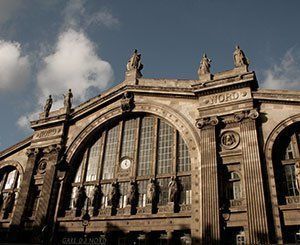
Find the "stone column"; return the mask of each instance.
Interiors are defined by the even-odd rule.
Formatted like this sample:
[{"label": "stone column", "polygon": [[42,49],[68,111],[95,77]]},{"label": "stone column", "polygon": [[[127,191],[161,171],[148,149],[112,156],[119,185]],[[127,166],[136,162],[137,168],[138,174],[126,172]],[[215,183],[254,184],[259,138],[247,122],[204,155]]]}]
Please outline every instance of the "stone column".
[{"label": "stone column", "polygon": [[27,150],[26,155],[27,153],[28,159],[26,165],[25,173],[24,174],[22,183],[18,198],[16,204],[15,210],[14,211],[12,220],[11,225],[12,228],[16,228],[21,224],[23,215],[24,215],[27,200],[33,174],[34,167],[37,160],[37,157],[39,153],[39,149],[36,149],[32,148]]},{"label": "stone column", "polygon": [[56,168],[56,166],[61,147],[58,145],[54,145],[48,147],[44,149],[44,156],[47,157],[47,162],[46,171],[43,180],[43,185],[41,191],[41,193],[38,205],[36,212],[36,216],[34,221],[34,225],[36,226],[45,225],[46,220],[48,211],[52,211],[53,210],[48,210],[51,194],[53,190],[52,189],[55,178]]},{"label": "stone column", "polygon": [[217,117],[206,118],[198,119],[196,126],[200,128],[201,148],[201,200],[201,210],[202,214],[201,227],[202,230],[201,235],[201,244],[218,244],[220,239],[219,211],[218,184],[217,156],[216,141],[216,126],[218,123]]},{"label": "stone column", "polygon": [[263,186],[263,181],[258,143],[255,119],[259,116],[258,112],[255,109],[250,111],[237,114],[235,116],[236,121],[240,121],[241,142],[242,144],[243,160],[242,164],[244,171],[244,177],[246,194],[247,206],[248,228],[248,237],[247,244],[268,244],[269,242],[266,209]]}]

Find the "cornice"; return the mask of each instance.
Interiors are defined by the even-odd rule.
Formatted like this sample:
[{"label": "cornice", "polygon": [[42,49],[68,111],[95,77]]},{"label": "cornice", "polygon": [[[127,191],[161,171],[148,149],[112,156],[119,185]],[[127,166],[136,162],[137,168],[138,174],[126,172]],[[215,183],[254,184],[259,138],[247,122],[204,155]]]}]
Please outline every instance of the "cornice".
[{"label": "cornice", "polygon": [[269,102],[279,103],[294,104],[300,104],[300,91],[282,90],[262,89],[257,90],[259,91],[254,91],[253,94],[253,98],[260,101]]},{"label": "cornice", "polygon": [[33,136],[30,136],[21,141],[0,152],[0,159],[2,159],[10,154],[11,154],[30,145],[31,141]]}]

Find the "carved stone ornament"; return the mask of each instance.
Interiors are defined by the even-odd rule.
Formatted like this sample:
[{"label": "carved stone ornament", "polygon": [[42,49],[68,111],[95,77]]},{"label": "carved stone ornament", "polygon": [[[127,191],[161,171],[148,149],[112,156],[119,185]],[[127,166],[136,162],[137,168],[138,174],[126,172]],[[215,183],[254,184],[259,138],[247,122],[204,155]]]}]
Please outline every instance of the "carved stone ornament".
[{"label": "carved stone ornament", "polygon": [[244,66],[248,66],[249,65],[249,61],[246,57],[244,53],[240,48],[238,45],[237,45],[233,55],[234,63],[234,64],[236,68]]},{"label": "carved stone ornament", "polygon": [[131,179],[130,186],[130,187],[128,191],[127,203],[131,205],[135,205],[137,203],[138,193],[137,185],[136,181],[132,180]]},{"label": "carved stone ornament", "polygon": [[8,192],[3,201],[2,210],[6,213],[10,213],[12,211],[15,201],[15,193],[13,191],[9,191],[11,192]]},{"label": "carved stone ornament", "polygon": [[253,109],[249,111],[245,111],[239,112],[235,114],[234,113],[234,118],[235,122],[239,122],[243,120],[244,119],[248,118],[254,120],[258,118],[259,116],[259,114],[257,110],[255,109]]},{"label": "carved stone ornament", "polygon": [[46,101],[44,108],[44,112],[45,118],[49,116],[49,113],[52,106],[53,101],[51,95],[49,95],[49,97]]},{"label": "carved stone ornament", "polygon": [[127,71],[136,70],[139,72],[143,69],[143,64],[141,62],[141,54],[138,54],[136,49],[135,49],[133,54],[129,60],[126,67]]},{"label": "carved stone ornament", "polygon": [[63,94],[64,98],[64,108],[66,108],[68,112],[72,107],[72,101],[73,95],[71,89],[69,89],[67,93],[64,95]]},{"label": "carved stone ornament", "polygon": [[219,121],[217,117],[208,117],[206,118],[200,118],[196,120],[196,127],[200,129],[204,127],[205,126],[215,126],[217,125]]},{"label": "carved stone ornament", "polygon": [[300,191],[300,162],[296,162],[295,165],[295,179],[296,187],[299,193]]},{"label": "carved stone ornament", "polygon": [[94,187],[92,195],[91,202],[92,207],[96,210],[100,208],[101,194],[102,196],[101,189],[100,185],[97,185],[95,186]]},{"label": "carved stone ornament", "polygon": [[84,206],[85,201],[87,196],[86,193],[85,187],[83,186],[78,186],[76,190],[75,197],[73,200],[73,207],[78,210],[81,210]]},{"label": "carved stone ornament", "polygon": [[59,153],[62,148],[62,146],[60,145],[54,144],[49,146],[48,146],[45,148],[44,148],[43,152],[47,154],[54,152]]},{"label": "carved stone ornament", "polygon": [[157,190],[155,180],[154,178],[151,178],[148,183],[147,188],[147,203],[152,204],[153,204],[156,198],[156,192]]},{"label": "carved stone ornament", "polygon": [[40,150],[39,148],[30,148],[26,150],[26,154],[28,157],[33,156],[35,156],[39,154]]},{"label": "carved stone ornament", "polygon": [[134,98],[133,93],[129,92],[125,92],[122,98],[121,103],[121,107],[123,112],[130,112],[134,107],[134,100],[133,100]]},{"label": "carved stone ornament", "polygon": [[120,194],[119,187],[119,185],[117,181],[115,181],[110,185],[112,186],[110,194],[110,198],[111,206],[115,208],[118,206]]},{"label": "carved stone ornament", "polygon": [[199,77],[201,77],[201,76],[206,74],[210,74],[210,68],[212,60],[208,58],[206,54],[204,53],[200,63],[200,68],[199,66],[198,73]]},{"label": "carved stone ornament", "polygon": [[38,167],[37,169],[38,173],[42,174],[45,173],[47,165],[47,162],[44,160],[43,160],[39,162]]},{"label": "carved stone ornament", "polygon": [[168,200],[169,202],[173,202],[176,203],[178,199],[179,189],[179,188],[177,180],[175,176],[172,176],[170,181],[168,185],[169,190],[168,191]]},{"label": "carved stone ornament", "polygon": [[229,150],[236,148],[239,144],[240,140],[240,137],[238,133],[234,131],[227,131],[223,133],[222,132],[221,139],[221,144],[224,149]]}]

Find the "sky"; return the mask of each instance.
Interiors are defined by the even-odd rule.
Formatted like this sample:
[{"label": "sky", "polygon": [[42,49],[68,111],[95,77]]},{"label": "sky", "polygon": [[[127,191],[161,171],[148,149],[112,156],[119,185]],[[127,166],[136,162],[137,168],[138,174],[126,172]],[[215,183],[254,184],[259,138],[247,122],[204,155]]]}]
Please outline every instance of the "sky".
[{"label": "sky", "polygon": [[71,87],[76,105],[123,81],[126,64],[135,48],[142,54],[143,74],[145,78],[162,78],[197,79],[197,71],[201,57],[204,52],[212,59],[212,73],[233,69],[232,55],[235,45],[239,44],[250,61],[250,69],[255,71],[261,88],[300,90],[300,17],[299,13],[300,1],[294,0],[285,1],[279,0],[252,1],[238,0],[188,0],[154,0],[150,1],[132,0],[26,0],[0,0],[0,151],[33,134],[29,121],[36,119],[48,96],[52,94],[54,101],[53,109],[61,107],[63,95]]}]

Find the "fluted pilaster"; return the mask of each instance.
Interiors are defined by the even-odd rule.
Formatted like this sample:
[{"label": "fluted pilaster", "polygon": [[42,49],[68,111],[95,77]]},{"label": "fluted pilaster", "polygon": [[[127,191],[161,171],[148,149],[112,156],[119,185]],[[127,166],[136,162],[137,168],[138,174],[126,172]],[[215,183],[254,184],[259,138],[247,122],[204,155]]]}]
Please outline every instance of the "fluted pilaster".
[{"label": "fluted pilaster", "polygon": [[268,236],[268,229],[267,220],[266,209],[263,186],[263,181],[262,174],[260,157],[259,152],[257,135],[255,119],[258,117],[258,113],[253,109],[249,114],[245,114],[246,116],[241,119],[240,127],[241,135],[241,139],[243,154],[243,163],[246,195],[247,201],[248,232],[249,236],[249,241],[246,243],[253,244],[268,244],[269,239]]},{"label": "fluted pilaster", "polygon": [[197,127],[201,129],[200,131],[201,145],[201,195],[202,199],[201,203],[202,217],[201,223],[202,229],[202,244],[215,244],[219,243],[220,237],[219,214],[218,184],[217,160],[216,137],[215,128],[219,120],[215,117],[211,118],[199,119],[197,121]]}]

